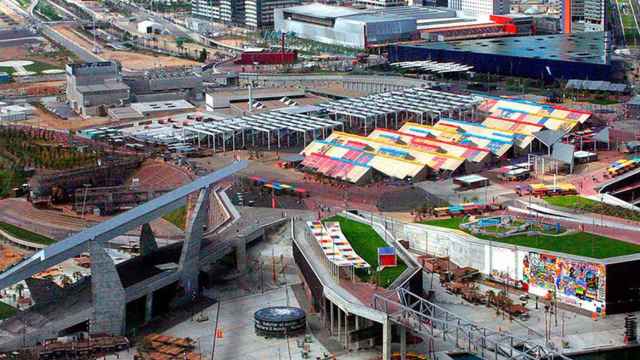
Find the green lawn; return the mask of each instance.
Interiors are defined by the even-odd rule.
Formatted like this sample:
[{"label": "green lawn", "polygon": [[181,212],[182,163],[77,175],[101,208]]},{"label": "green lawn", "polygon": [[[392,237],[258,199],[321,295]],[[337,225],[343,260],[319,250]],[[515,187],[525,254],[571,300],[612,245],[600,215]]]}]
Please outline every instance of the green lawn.
[{"label": "green lawn", "polygon": [[[565,235],[557,236],[542,235],[536,236],[519,235],[504,238],[500,238],[484,235],[473,235],[481,239],[494,241],[521,246],[525,246],[539,249],[595,258],[605,258],[632,254],[640,252],[640,246],[622,241],[584,232],[578,232]],[[449,219],[424,221],[420,223],[430,225],[458,229],[458,225],[463,222],[463,218],[459,217]]]},{"label": "green lawn", "polygon": [[0,229],[17,238],[34,243],[46,245],[49,245],[55,242],[55,240],[39,234],[30,231],[16,226],[8,223],[0,222]]},{"label": "green lawn", "polygon": [[179,228],[183,230],[187,229],[186,228],[186,218],[187,214],[186,207],[184,206],[182,207],[177,209],[163,216],[162,218],[170,222],[175,225]]},{"label": "green lawn", "polygon": [[616,217],[623,219],[627,219],[635,221],[640,221],[640,213],[621,207],[607,204],[575,195],[567,195],[563,196],[545,197],[544,199],[548,204],[564,208],[581,210],[581,211],[595,214],[599,214]]},{"label": "green lawn", "polygon": [[[25,66],[25,70],[34,72],[38,74],[45,70],[58,69],[62,69],[58,66],[56,66],[41,62],[33,61],[35,62],[31,65]],[[9,75],[13,75],[15,73],[15,69],[12,67],[0,67],[0,72],[5,72],[9,74]]]},{"label": "green lawn", "polygon": [[[331,221],[339,222],[342,230],[355,252],[371,265],[373,273],[378,266],[377,255],[377,249],[380,247],[388,247],[389,245],[368,225],[345,218],[341,216],[336,216],[323,220],[323,222]],[[379,285],[386,288],[390,284],[407,268],[406,264],[398,257],[398,266],[391,268],[385,268],[379,275]],[[356,273],[361,280],[368,281],[370,276],[363,271],[357,271]]]},{"label": "green lawn", "polygon": [[448,219],[444,219],[430,220],[421,222],[421,223],[435,226],[447,228],[460,230],[459,226],[462,224],[464,219],[461,217],[452,217]]},{"label": "green lawn", "polygon": [[620,101],[610,99],[602,98],[592,98],[587,100],[587,102],[594,104],[601,105],[609,105],[618,104],[619,102]]},{"label": "green lawn", "polygon": [[17,313],[17,310],[13,307],[3,302],[0,302],[0,320],[12,317],[13,316]]},{"label": "green lawn", "polygon": [[580,208],[589,207],[594,205],[598,203],[596,201],[576,195],[564,195],[562,196],[552,196],[544,197],[544,201],[548,204],[561,207],[572,208]]}]

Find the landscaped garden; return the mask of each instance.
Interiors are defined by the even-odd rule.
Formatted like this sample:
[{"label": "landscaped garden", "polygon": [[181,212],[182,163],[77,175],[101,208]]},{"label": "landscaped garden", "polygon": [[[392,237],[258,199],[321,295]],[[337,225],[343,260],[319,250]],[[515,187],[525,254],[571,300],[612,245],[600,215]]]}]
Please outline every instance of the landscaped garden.
[{"label": "landscaped garden", "polygon": [[[57,66],[42,62],[28,60],[34,64],[24,66],[24,70],[37,74],[41,74],[45,71],[50,70],[58,70],[63,71],[60,66]],[[5,72],[13,76],[16,72],[16,68],[12,66],[0,66],[0,72]]]},{"label": "landscaped garden", "polygon": [[[596,258],[605,258],[632,254],[640,252],[640,246],[622,241],[598,235],[585,232],[572,232],[564,235],[556,235],[546,234],[534,236],[530,236],[525,234],[506,237],[502,237],[490,236],[482,234],[472,234],[477,238],[509,244],[565,253],[575,255]],[[442,227],[464,231],[460,227],[461,224],[467,222],[466,218],[458,217],[453,218],[422,221],[423,224]]]},{"label": "landscaped garden", "polygon": [[371,281],[371,276],[380,286],[385,287],[389,286],[407,267],[405,263],[399,258],[397,267],[387,267],[382,270],[377,272],[378,265],[378,258],[377,249],[381,247],[388,247],[389,245],[368,225],[348,219],[342,216],[335,216],[322,221],[324,222],[339,222],[343,233],[349,242],[354,251],[371,266],[371,275],[365,270],[357,270],[356,275],[363,281]]},{"label": "landscaped garden", "polygon": [[[70,146],[56,145],[51,145],[49,140],[46,136],[38,137],[21,130],[5,127],[0,128],[0,157],[3,158],[14,167],[29,167],[58,170],[70,169],[95,164],[100,155],[92,151],[79,151],[75,148]],[[10,166],[0,164],[0,170],[7,169]]]}]

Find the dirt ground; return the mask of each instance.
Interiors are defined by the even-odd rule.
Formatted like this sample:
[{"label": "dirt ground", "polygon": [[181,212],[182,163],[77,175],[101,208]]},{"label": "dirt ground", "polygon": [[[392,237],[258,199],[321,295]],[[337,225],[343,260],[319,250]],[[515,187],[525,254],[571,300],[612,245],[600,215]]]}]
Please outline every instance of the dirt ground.
[{"label": "dirt ground", "polygon": [[24,90],[41,88],[42,87],[61,87],[64,89],[66,83],[63,79],[59,81],[49,81],[34,83],[16,83],[0,84],[0,90],[8,90],[19,89]]},{"label": "dirt ground", "polygon": [[50,128],[57,129],[76,130],[96,126],[108,124],[111,120],[107,117],[95,117],[84,119],[80,117],[76,117],[66,120],[59,118],[52,114],[35,107],[34,114],[30,119],[23,122],[25,124]]},{"label": "dirt ground", "polygon": [[246,39],[237,38],[223,37],[221,38],[216,38],[215,40],[223,44],[237,47],[241,47],[246,43]]},{"label": "dirt ground", "polygon": [[0,244],[0,271],[4,270],[10,266],[18,262],[25,256],[26,252],[23,251],[15,247],[5,244]]},{"label": "dirt ground", "polygon": [[12,9],[4,3],[5,2],[0,1],[0,11],[8,16],[19,24],[22,24],[25,20],[20,16]]},{"label": "dirt ground", "polygon": [[[194,61],[159,55],[150,55],[124,51],[104,50],[98,55],[107,60],[115,60],[120,62],[125,69],[134,70],[143,70],[155,67],[173,67],[189,65],[195,65],[200,64]],[[92,49],[92,43],[84,37],[71,29],[68,25],[60,24],[53,27],[61,34],[79,45],[88,50]]]}]

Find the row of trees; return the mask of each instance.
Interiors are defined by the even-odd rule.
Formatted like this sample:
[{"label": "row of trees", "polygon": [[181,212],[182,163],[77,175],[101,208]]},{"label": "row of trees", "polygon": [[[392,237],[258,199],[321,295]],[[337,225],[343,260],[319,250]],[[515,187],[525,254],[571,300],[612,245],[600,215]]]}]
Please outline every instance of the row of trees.
[{"label": "row of trees", "polygon": [[[50,145],[46,143],[46,139],[38,138],[17,129],[7,128],[2,128],[0,131],[0,155],[9,161],[12,167],[18,168],[31,167],[47,169],[61,170],[90,165],[95,164],[100,155],[97,151],[79,151],[74,148],[61,145]],[[9,166],[5,164],[5,169]]]}]

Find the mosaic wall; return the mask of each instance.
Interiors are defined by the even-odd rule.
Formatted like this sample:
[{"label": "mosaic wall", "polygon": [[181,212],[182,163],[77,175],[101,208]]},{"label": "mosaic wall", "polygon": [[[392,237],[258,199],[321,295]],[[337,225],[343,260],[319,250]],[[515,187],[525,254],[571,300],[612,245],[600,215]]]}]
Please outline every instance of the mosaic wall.
[{"label": "mosaic wall", "polygon": [[558,296],[574,299],[580,302],[596,302],[600,304],[605,304],[605,266],[601,264],[577,261],[554,256],[552,255],[529,252],[527,256],[523,259],[523,280],[528,283],[530,287],[535,287],[550,290],[557,290]]}]

